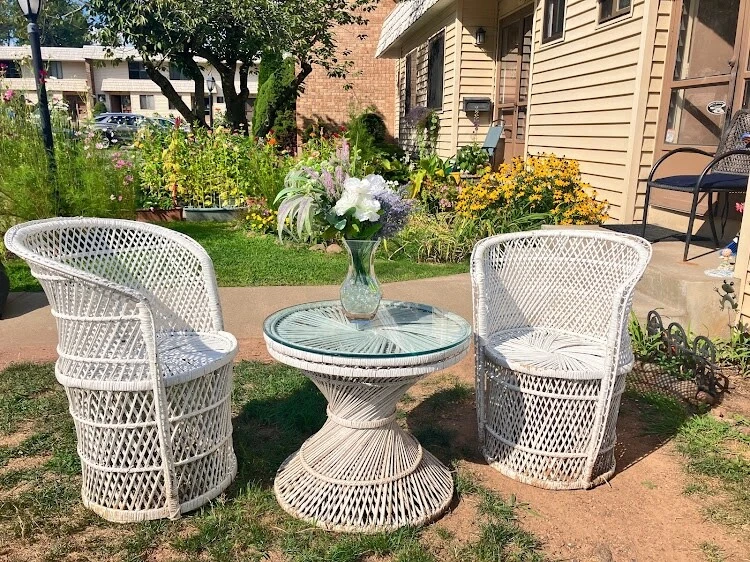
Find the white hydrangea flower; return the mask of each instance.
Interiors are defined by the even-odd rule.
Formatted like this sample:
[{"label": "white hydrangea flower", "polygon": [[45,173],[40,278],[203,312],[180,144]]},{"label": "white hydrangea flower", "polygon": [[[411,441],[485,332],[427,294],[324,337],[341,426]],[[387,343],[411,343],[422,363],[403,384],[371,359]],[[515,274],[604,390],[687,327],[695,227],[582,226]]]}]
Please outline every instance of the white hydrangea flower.
[{"label": "white hydrangea flower", "polygon": [[381,216],[377,213],[380,209],[380,202],[375,199],[373,195],[373,185],[369,178],[373,178],[374,182],[378,183],[376,177],[383,181],[379,176],[369,176],[363,179],[353,178],[348,178],[344,183],[344,189],[341,197],[334,206],[334,210],[339,217],[344,214],[351,208],[355,208],[354,217],[361,222],[368,221],[377,222]]}]

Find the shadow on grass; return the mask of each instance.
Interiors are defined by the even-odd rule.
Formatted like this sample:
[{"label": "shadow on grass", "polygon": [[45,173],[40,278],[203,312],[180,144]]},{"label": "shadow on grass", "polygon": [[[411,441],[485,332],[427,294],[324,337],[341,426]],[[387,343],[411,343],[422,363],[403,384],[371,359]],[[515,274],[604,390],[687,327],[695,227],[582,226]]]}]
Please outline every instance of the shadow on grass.
[{"label": "shadow on grass", "polygon": [[235,379],[233,399],[235,414],[233,421],[234,450],[238,461],[238,474],[229,491],[232,496],[244,490],[250,484],[271,489],[276,471],[286,458],[299,449],[305,440],[321,428],[326,418],[326,401],[314,384],[297,370],[280,365],[242,362],[235,367]]},{"label": "shadow on grass", "polygon": [[419,440],[421,444],[447,466],[452,466],[457,460],[467,460],[473,462],[483,462],[477,438],[477,419],[475,403],[475,393],[472,386],[456,381],[452,386],[439,390],[422,401],[407,414],[407,422],[409,430]]}]

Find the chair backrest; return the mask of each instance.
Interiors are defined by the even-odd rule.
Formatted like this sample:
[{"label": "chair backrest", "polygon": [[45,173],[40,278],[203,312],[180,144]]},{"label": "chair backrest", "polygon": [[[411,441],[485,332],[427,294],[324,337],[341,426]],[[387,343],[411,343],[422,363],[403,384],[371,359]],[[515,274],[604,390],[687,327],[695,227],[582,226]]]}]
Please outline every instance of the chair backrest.
[{"label": "chair backrest", "polygon": [[[745,135],[750,135],[750,110],[746,109],[740,109],[734,113],[728,126],[724,132],[721,138],[716,152],[717,156],[732,150],[748,148],[742,138]],[[743,174],[750,174],[750,156],[744,155],[732,155],[714,165],[713,171]]]},{"label": "chair backrest", "polygon": [[[60,358],[64,362],[69,359],[71,367],[93,360],[100,363],[96,377],[124,376],[131,381],[147,374],[148,344],[143,337],[142,308],[147,307],[154,331],[209,330],[221,328],[221,317],[211,262],[203,249],[188,237],[161,227],[132,221],[89,218],[65,218],[29,222],[15,226],[6,233],[5,240],[8,249],[26,260],[45,290],[58,324]],[[118,360],[130,360],[141,365],[133,370],[117,370]]]},{"label": "chair backrest", "polygon": [[494,236],[478,243],[472,256],[472,278],[475,295],[475,329],[480,338],[498,330],[528,327],[548,327],[602,339],[616,337],[612,330],[619,332],[618,317],[622,307],[629,307],[629,299],[651,256],[651,245],[641,238],[608,232],[581,230],[538,230],[527,232]]}]

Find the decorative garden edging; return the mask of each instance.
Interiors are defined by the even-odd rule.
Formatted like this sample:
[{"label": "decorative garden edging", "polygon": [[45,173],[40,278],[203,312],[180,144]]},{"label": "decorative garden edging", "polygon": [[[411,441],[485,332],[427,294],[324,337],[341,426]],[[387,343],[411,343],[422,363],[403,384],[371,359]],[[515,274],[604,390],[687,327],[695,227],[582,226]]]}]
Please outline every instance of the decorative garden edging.
[{"label": "decorative garden edging", "polygon": [[672,322],[665,329],[660,315],[653,309],[647,315],[647,331],[650,336],[659,336],[665,353],[669,356],[677,359],[685,367],[693,371],[696,393],[705,392],[714,397],[721,395],[728,389],[728,380],[716,362],[716,347],[706,336],[695,336],[691,347],[685,329],[678,322]]}]

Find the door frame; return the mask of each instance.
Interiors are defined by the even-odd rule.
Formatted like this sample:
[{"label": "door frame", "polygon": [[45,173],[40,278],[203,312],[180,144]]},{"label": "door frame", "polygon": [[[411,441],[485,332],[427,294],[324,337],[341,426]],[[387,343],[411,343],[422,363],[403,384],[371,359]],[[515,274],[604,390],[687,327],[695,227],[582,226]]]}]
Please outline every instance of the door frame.
[{"label": "door frame", "polygon": [[[666,57],[660,95],[659,106],[652,164],[669,151],[684,145],[665,142],[669,114],[671,95],[676,82],[685,87],[708,86],[727,82],[726,75],[714,76],[682,80],[675,80],[674,75],[680,31],[680,21],[685,0],[672,0]],[[750,72],[748,68],[750,48],[750,29],[745,29],[745,25],[750,21],[750,0],[740,0],[737,28],[735,36],[736,72],[733,79],[730,75],[727,96],[727,116],[731,119],[731,112],[742,105],[743,87],[745,80],[750,80]],[[690,211],[692,197],[688,194],[656,190],[653,194],[652,204],[657,207],[685,214]],[[696,168],[702,169],[709,161],[705,156],[686,154],[680,162],[696,163]],[[705,216],[708,211],[707,198],[705,194],[700,197],[696,215]],[[698,145],[694,147],[713,153],[716,151],[717,145]],[[727,125],[729,120],[725,118],[723,127]],[[734,78],[734,87],[730,84]]]},{"label": "door frame", "polygon": [[[534,50],[535,14],[535,3],[531,2],[515,11],[498,18],[497,31],[497,42],[495,50],[495,82],[493,90],[493,123],[498,122],[502,117],[503,109],[514,109],[514,119],[509,138],[505,136],[506,126],[503,127],[503,138],[506,138],[506,147],[509,141],[514,144],[518,143],[517,139],[518,123],[518,111],[521,106],[526,107],[526,120],[523,126],[523,135],[524,153],[526,149],[526,131],[529,119],[528,110],[531,85],[531,69]],[[500,78],[501,56],[503,29],[514,22],[519,22],[519,54],[516,69],[516,83],[515,87],[516,97],[515,102],[499,104],[501,86]],[[519,103],[518,98],[521,88],[523,56],[523,22],[527,17],[531,17],[531,26],[532,40],[529,64],[529,74],[525,102]]]},{"label": "door frame", "polygon": [[[713,76],[675,81],[674,75],[680,31],[680,21],[685,0],[672,0],[672,10],[670,16],[670,32],[667,44],[667,51],[660,95],[660,102],[657,120],[657,128],[654,149],[654,162],[665,153],[679,146],[678,144],[665,142],[670,101],[673,88],[676,82],[685,87],[707,86],[724,83],[727,79]],[[734,77],[734,88],[730,80],[727,94],[732,104],[727,103],[727,116],[731,118],[731,112],[742,104],[742,85],[746,79],[750,80],[750,71],[748,71],[748,53],[750,49],[750,29],[745,29],[745,23],[750,21],[750,0],[740,0],[737,28],[735,38],[735,53],[739,47],[739,56],[735,62],[737,70]],[[716,146],[710,145],[702,145],[695,147],[712,152],[716,150]]]}]

